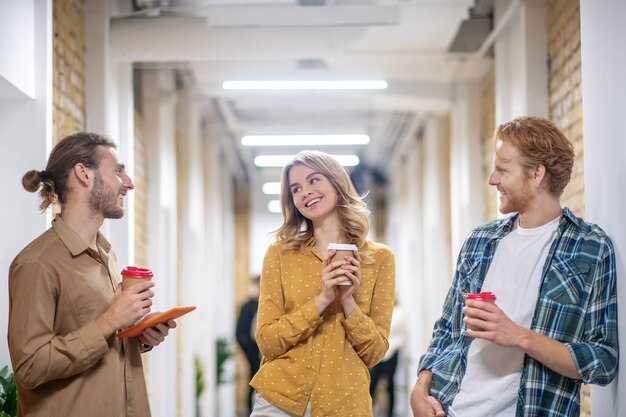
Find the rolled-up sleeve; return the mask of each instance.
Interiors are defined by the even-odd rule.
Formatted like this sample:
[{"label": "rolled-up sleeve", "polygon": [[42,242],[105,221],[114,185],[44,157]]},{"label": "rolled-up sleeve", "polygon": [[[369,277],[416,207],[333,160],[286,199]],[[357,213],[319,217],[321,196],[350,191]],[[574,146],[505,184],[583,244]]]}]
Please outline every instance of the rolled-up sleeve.
[{"label": "rolled-up sleeve", "polygon": [[585,317],[585,334],[584,343],[566,343],[584,383],[591,384],[605,385],[611,382],[617,373],[618,360],[617,299],[615,258],[611,241],[606,241],[605,250],[594,270],[592,282],[592,288]]}]

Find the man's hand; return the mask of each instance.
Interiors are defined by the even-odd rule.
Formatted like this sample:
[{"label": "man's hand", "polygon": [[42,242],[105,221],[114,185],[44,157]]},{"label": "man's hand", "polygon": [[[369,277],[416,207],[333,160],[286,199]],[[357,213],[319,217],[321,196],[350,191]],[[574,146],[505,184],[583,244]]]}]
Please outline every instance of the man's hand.
[{"label": "man's hand", "polygon": [[524,338],[527,336],[526,329],[518,325],[514,322],[495,304],[483,301],[467,300],[463,312],[465,316],[463,321],[477,330],[471,330],[468,328],[467,333],[470,337],[487,340],[504,347],[520,347]]},{"label": "man's hand", "polygon": [[483,339],[504,347],[513,347],[519,349],[528,355],[559,374],[574,379],[581,380],[582,376],[577,368],[570,351],[564,343],[521,326],[512,321],[498,306],[491,303],[472,300],[467,300],[462,312],[467,316],[463,319],[466,324],[470,324],[479,330],[467,330],[467,335],[474,338]]},{"label": "man's hand", "polygon": [[149,281],[137,284],[123,291],[120,283],[117,287],[109,308],[103,314],[96,318],[96,323],[101,329],[105,338],[110,337],[119,329],[130,327],[150,312],[150,306],[153,304],[151,299],[155,294],[150,288],[154,286],[154,282]]},{"label": "man's hand", "polygon": [[[145,345],[153,347],[158,345],[163,342],[168,334],[169,330],[177,326],[176,322],[170,319],[165,322],[158,323],[154,326],[148,328],[143,331],[138,337],[139,342]],[[154,315],[159,313],[153,313],[146,317],[147,319]]]},{"label": "man's hand", "polygon": [[424,371],[426,370],[420,372],[417,380],[410,396],[410,403],[413,414],[413,417],[444,417],[445,414],[439,401],[434,397],[429,394],[432,376],[430,371]]}]

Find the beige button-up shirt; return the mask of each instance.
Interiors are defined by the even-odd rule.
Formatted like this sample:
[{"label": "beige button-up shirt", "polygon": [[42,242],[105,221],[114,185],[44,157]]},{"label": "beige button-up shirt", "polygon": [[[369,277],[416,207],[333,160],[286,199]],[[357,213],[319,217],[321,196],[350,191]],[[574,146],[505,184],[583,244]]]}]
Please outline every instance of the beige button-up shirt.
[{"label": "beige button-up shirt", "polygon": [[346,319],[338,298],[319,316],[313,299],[321,290],[322,256],[310,246],[300,252],[285,254],[281,242],[272,244],[267,251],[262,270],[256,339],[263,356],[261,368],[250,383],[266,400],[278,407],[301,416],[310,400],[312,417],[372,417],[372,403],[369,391],[370,378],[368,368],[379,362],[388,348],[388,337],[394,301],[395,275],[394,255],[387,246],[367,241],[364,248],[372,253],[373,263],[361,265],[361,283],[354,296],[357,307]]},{"label": "beige button-up shirt", "polygon": [[116,285],[122,280],[110,244],[100,233],[97,237],[97,252],[89,249],[87,244],[57,216],[51,227],[22,250],[12,263],[9,272],[9,315],[8,340],[18,393],[18,416],[47,417],[148,417],[150,413],[139,344],[137,338],[119,339],[114,336],[106,340],[94,320],[109,307]]}]

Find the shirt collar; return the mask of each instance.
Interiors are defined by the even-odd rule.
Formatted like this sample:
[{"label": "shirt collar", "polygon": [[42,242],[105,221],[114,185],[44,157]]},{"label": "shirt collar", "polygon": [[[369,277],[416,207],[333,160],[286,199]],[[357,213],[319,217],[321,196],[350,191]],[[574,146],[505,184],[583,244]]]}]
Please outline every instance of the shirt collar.
[{"label": "shirt collar", "polygon": [[[89,246],[80,236],[65,223],[61,217],[57,215],[52,222],[52,227],[59,238],[68,249],[73,256],[76,256],[88,250]],[[106,253],[110,252],[110,244],[99,231],[96,240],[96,245]]]},{"label": "shirt collar", "polygon": [[[511,232],[520,213],[516,213],[504,219],[496,229],[496,236],[500,238],[506,235]],[[562,210],[562,214],[561,219],[559,223],[559,230],[561,231],[568,225],[566,224],[572,223],[577,226],[580,226],[581,219],[577,217],[571,212],[569,208],[565,207]]]},{"label": "shirt collar", "polygon": [[582,220],[571,212],[569,208],[565,207],[562,210],[562,217],[558,228],[562,228],[565,224],[566,222],[570,222],[577,226],[581,227]]},{"label": "shirt collar", "polygon": [[314,245],[314,240],[311,240],[311,242],[303,248],[305,254],[309,255],[311,254],[318,258],[319,260],[323,262],[325,260],[324,259],[321,253]]}]

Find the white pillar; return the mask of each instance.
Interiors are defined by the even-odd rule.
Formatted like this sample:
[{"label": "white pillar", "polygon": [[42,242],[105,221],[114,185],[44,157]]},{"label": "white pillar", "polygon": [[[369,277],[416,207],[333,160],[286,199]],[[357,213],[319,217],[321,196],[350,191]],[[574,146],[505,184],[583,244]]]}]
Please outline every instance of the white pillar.
[{"label": "white pillar", "polygon": [[[547,117],[548,113],[547,100],[547,59],[546,20],[545,22],[546,9],[545,0],[496,0],[494,13],[496,26],[500,24],[505,25],[495,43],[496,115],[496,124],[506,122],[516,117],[529,115]],[[511,16],[506,22],[498,22],[506,16]]]},{"label": "white pillar", "polygon": [[[85,56],[86,130],[109,135],[118,144],[118,152],[131,178],[134,178],[134,117],[132,65],[128,63],[118,64],[111,59],[109,36],[109,3],[96,0],[85,0],[85,33],[86,51]],[[125,216],[121,219],[107,220],[101,230],[109,239],[116,254],[120,268],[134,263],[134,193],[127,194]]]},{"label": "white pillar", "polygon": [[423,254],[422,299],[423,319],[428,330],[427,344],[430,340],[430,336],[433,324],[440,316],[442,306],[451,282],[450,222],[449,180],[449,132],[444,119],[437,117],[430,117],[426,122],[423,140],[423,192],[422,196],[423,214],[423,231],[422,238]]},{"label": "white pillar", "polygon": [[[176,102],[174,77],[170,70],[144,72],[144,110],[147,159],[148,207],[147,208],[148,240],[147,251],[148,267],[155,272],[155,292],[153,311],[163,311],[178,304],[177,278],[177,181],[175,132]],[[176,400],[180,382],[176,367],[177,359],[177,346],[175,339],[167,342],[152,351],[146,358],[148,373],[147,379],[152,412],[154,417],[177,415]]]},{"label": "white pillar", "polygon": [[[214,329],[207,349],[209,370],[213,373],[207,379],[208,396],[203,399],[204,416],[232,415],[234,411],[234,386],[231,381],[219,386],[213,377],[216,373],[215,348],[216,339],[222,337],[232,340],[234,332],[233,289],[232,271],[234,230],[232,222],[232,177],[225,163],[218,135],[223,134],[221,129],[207,129],[205,140],[204,161],[205,173],[205,212],[207,231],[206,259],[210,266],[207,277],[210,288],[207,298],[209,305],[209,320],[213,320]],[[231,358],[226,365],[224,376],[228,379],[234,377]]]},{"label": "white pillar", "polygon": [[581,55],[584,134],[585,196],[586,211],[588,220],[599,224],[609,235],[615,244],[618,281],[619,316],[620,356],[621,362],[617,379],[607,387],[591,386],[591,416],[626,416],[626,401],[623,395],[626,389],[626,367],[623,362],[626,357],[626,282],[626,231],[623,212],[626,202],[623,192],[626,188],[626,128],[623,121],[626,117],[624,102],[626,98],[626,52],[623,41],[626,37],[626,27],[623,22],[626,15],[626,3],[622,0],[582,0],[580,5],[581,25]]},{"label": "white pillar", "polygon": [[[202,103],[195,101],[186,94],[182,96],[181,111],[179,159],[185,180],[181,184],[180,197],[181,201],[180,230],[181,239],[180,246],[180,305],[197,305],[197,310],[185,317],[177,331],[181,341],[181,351],[179,356],[180,382],[181,391],[180,416],[195,415],[196,400],[195,395],[195,383],[194,362],[197,357],[203,368],[205,381],[213,375],[214,371],[207,371],[208,361],[207,354],[209,345],[213,342],[214,326],[211,309],[213,305],[208,298],[212,289],[211,284],[213,265],[206,255],[207,235],[205,209],[205,185],[203,141],[201,130],[201,121]],[[200,415],[207,416],[203,404]],[[209,394],[206,386],[203,396]]]},{"label": "white pillar", "polygon": [[[109,109],[106,116],[106,123],[107,127],[105,133],[111,136],[117,143],[117,150],[121,159],[125,163],[126,169],[132,179],[134,179],[134,148],[135,144],[134,135],[134,110],[132,65],[127,63],[112,64],[111,75],[108,79],[108,88],[110,92],[106,105]],[[125,216],[120,219],[106,220],[103,229],[111,243],[117,256],[118,266],[122,268],[127,265],[135,265],[134,257],[135,249],[134,240],[135,234],[134,221],[135,217],[134,208],[135,193],[130,191],[125,198]],[[87,130],[91,130],[91,126],[87,126]]]},{"label": "white pillar", "polygon": [[456,263],[456,258],[464,240],[473,228],[480,224],[482,220],[483,204],[483,189],[484,181],[482,171],[482,146],[480,132],[480,94],[479,87],[472,83],[456,84],[450,116],[450,163],[451,249],[451,260],[452,264]]},{"label": "white pillar", "polygon": [[[415,139],[398,156],[400,160],[389,165],[400,168],[395,175],[389,175],[396,180],[390,182],[391,191],[389,197],[389,222],[387,232],[389,244],[394,251],[396,263],[396,292],[397,300],[404,310],[407,325],[404,345],[400,357],[402,361],[397,369],[403,369],[404,381],[402,385],[412,386],[415,381],[418,360],[420,355],[424,352],[428,344],[432,327],[425,317],[424,299],[423,230],[423,203],[422,142]],[[403,403],[408,404],[405,394]]]},{"label": "white pillar", "polygon": [[109,69],[110,63],[109,32],[109,2],[97,0],[85,0],[84,16],[85,20],[85,89],[86,93],[85,102],[86,126],[87,130],[102,133],[107,133],[107,107],[110,92]]},{"label": "white pillar", "polygon": [[[0,67],[0,131],[2,135],[0,142],[0,171],[5,199],[0,206],[0,218],[4,219],[0,249],[0,332],[3,336],[0,342],[0,368],[10,363],[6,338],[8,317],[8,293],[7,273],[12,260],[24,246],[48,228],[50,224],[50,217],[40,213],[38,195],[26,192],[21,185],[21,178],[26,171],[33,169],[44,170],[51,147],[52,120],[52,0],[34,1],[10,0],[0,2],[0,49],[2,57]],[[20,56],[20,50],[26,54]],[[25,69],[24,65],[33,65]]]}]

